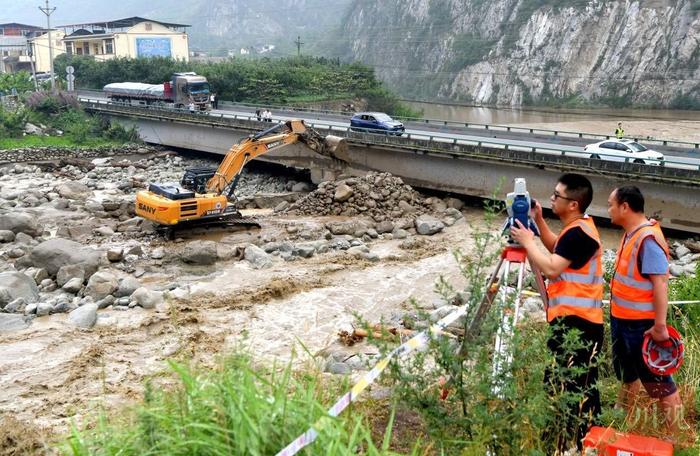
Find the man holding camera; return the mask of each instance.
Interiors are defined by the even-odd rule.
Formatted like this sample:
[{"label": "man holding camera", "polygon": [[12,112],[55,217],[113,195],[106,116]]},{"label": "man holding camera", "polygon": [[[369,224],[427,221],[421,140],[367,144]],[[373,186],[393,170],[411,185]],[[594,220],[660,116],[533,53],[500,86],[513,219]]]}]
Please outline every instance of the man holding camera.
[{"label": "man holding camera", "polygon": [[[589,426],[594,423],[601,410],[599,391],[596,384],[598,377],[598,360],[604,337],[602,301],[603,285],[602,251],[600,237],[592,218],[584,213],[592,201],[593,194],[592,185],[586,177],[576,174],[565,174],[560,177],[550,198],[552,211],[562,222],[563,228],[559,234],[554,233],[543,218],[541,205],[535,201],[534,220],[541,234],[541,240],[549,254],[543,252],[534,240],[535,234],[516,220],[516,226],[511,228],[511,237],[527,251],[529,260],[549,279],[547,317],[551,330],[548,347],[555,357],[559,371],[571,373],[568,378],[557,378],[552,370],[545,373],[545,382],[555,391],[564,391],[582,397],[567,414],[567,440],[575,436],[578,449],[582,448],[582,440]],[[573,330],[579,335],[579,343],[572,347],[568,344],[566,334]],[[559,441],[555,443],[560,450],[566,449],[570,441]]]}]

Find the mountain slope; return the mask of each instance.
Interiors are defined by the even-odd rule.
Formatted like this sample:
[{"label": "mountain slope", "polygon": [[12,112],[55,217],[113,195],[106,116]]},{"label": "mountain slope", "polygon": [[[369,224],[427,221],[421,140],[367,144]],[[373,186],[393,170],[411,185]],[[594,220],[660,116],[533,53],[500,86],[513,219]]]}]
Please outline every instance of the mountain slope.
[{"label": "mountain slope", "polygon": [[355,0],[342,31],[347,40],[339,52],[342,57],[376,66],[378,75],[407,97],[515,105],[567,100],[577,103],[592,101],[618,105],[688,106],[697,103],[700,78],[700,20],[697,13],[700,2],[693,0],[623,0],[619,1],[585,0],[408,0],[399,3]]}]

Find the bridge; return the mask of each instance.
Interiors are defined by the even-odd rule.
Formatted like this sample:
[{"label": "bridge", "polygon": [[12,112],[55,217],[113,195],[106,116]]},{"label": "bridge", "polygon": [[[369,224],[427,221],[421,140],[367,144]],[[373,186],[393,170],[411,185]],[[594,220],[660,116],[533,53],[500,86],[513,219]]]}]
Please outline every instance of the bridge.
[{"label": "bridge", "polygon": [[[588,213],[607,218],[607,198],[613,187],[632,183],[641,187],[647,201],[647,213],[661,219],[665,227],[700,234],[700,220],[698,191],[700,187],[700,160],[694,157],[697,143],[659,144],[658,150],[678,155],[667,156],[663,166],[593,159],[583,154],[579,144],[587,135],[573,132],[533,131],[519,131],[505,127],[474,126],[434,125],[423,128],[411,128],[401,137],[351,131],[347,122],[330,115],[291,113],[278,119],[301,118],[320,133],[347,137],[349,147],[348,154],[342,161],[318,155],[302,146],[296,145],[266,155],[258,159],[292,167],[309,169],[314,183],[334,178],[341,174],[363,174],[369,171],[390,172],[416,187],[487,198],[502,198],[516,176],[527,178],[529,192],[536,198],[546,199],[550,194],[558,176],[565,172],[577,172],[587,175],[593,183],[596,195]],[[82,103],[87,110],[109,116],[128,126],[134,126],[145,142],[224,155],[234,143],[270,125],[256,120],[251,110],[217,111],[213,113],[192,113],[176,110],[111,104],[100,98],[83,98]],[[475,129],[486,133],[474,134]]]}]

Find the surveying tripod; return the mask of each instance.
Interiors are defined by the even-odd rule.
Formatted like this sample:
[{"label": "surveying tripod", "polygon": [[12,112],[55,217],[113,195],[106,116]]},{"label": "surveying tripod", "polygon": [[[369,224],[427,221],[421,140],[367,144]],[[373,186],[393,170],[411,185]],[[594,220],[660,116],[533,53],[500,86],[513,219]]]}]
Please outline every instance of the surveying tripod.
[{"label": "surveying tripod", "polygon": [[[473,337],[479,330],[485,317],[495,302],[503,312],[495,339],[493,369],[494,384],[493,389],[496,394],[501,394],[502,376],[512,361],[513,355],[509,345],[513,334],[513,330],[519,321],[522,302],[522,295],[527,263],[527,252],[521,245],[511,243],[504,247],[498,263],[487,284],[484,296],[468,328],[468,334]],[[535,279],[535,285],[546,310],[548,305],[548,301],[545,284],[540,269],[530,262],[530,267]],[[517,274],[514,282],[510,272],[517,269]],[[513,302],[512,310],[507,306],[507,302]]]}]

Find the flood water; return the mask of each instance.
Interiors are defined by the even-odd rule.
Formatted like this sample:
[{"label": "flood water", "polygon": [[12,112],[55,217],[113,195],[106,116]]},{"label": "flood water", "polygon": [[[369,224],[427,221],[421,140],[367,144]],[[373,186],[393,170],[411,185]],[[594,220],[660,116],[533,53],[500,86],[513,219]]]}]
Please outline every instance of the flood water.
[{"label": "flood water", "polygon": [[423,112],[422,118],[435,119],[483,124],[518,124],[558,122],[597,121],[608,119],[613,123],[617,121],[636,120],[657,120],[672,121],[677,120],[700,121],[700,111],[636,109],[620,109],[602,108],[598,109],[550,108],[533,108],[485,107],[405,101],[405,103],[412,108]]}]

